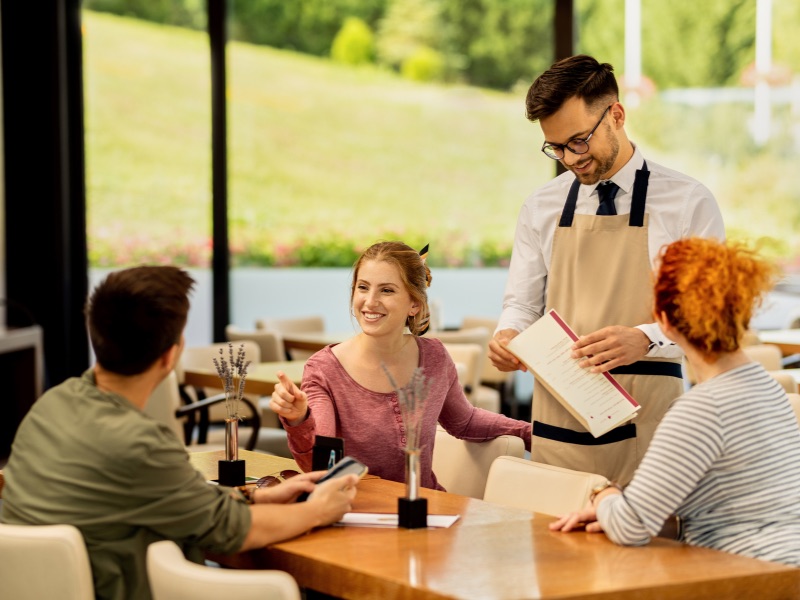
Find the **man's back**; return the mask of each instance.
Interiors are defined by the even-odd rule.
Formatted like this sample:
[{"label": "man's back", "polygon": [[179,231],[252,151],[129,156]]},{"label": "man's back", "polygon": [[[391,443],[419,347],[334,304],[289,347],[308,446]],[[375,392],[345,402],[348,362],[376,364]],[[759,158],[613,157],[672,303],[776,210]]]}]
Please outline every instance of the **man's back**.
[{"label": "man's back", "polygon": [[101,391],[94,384],[93,374],[89,371],[81,378],[73,378],[48,391],[33,407],[18,430],[6,470],[2,521],[23,524],[69,523],[77,526],[84,536],[90,554],[97,596],[105,598],[150,598],[144,560],[148,543],[169,538],[185,545],[198,560],[200,548],[229,553],[240,548],[250,524],[248,506],[232,499],[224,490],[208,485],[189,463],[184,446],[169,429],[145,415],[123,397]]}]

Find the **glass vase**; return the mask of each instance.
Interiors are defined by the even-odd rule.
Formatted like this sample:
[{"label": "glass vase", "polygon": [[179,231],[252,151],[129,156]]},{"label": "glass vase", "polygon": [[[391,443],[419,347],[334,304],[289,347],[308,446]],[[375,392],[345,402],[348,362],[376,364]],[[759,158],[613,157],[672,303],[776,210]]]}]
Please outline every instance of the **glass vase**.
[{"label": "glass vase", "polygon": [[238,418],[234,417],[225,419],[225,450],[226,460],[231,461],[238,460],[238,428],[239,422]]}]

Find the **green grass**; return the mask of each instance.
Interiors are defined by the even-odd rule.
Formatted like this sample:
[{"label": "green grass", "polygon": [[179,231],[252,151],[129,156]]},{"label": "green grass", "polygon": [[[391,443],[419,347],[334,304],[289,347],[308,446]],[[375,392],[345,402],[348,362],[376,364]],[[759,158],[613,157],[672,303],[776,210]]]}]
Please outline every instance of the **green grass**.
[{"label": "green grass", "polygon": [[[299,247],[319,259],[348,264],[353,251],[383,237],[399,237],[415,245],[431,241],[433,263],[465,264],[486,245],[485,255],[508,253],[519,208],[528,193],[552,177],[555,166],[538,151],[542,141],[540,128],[523,117],[524,92],[500,93],[475,88],[414,83],[375,68],[351,68],[306,55],[234,42],[228,45],[229,192],[231,245],[235,256],[283,264],[297,261]],[[207,265],[211,230],[210,75],[208,38],[204,33],[84,11],[88,220],[91,261],[96,265],[125,264],[145,260]],[[798,151],[754,151],[741,133],[735,136],[743,154],[729,157],[731,132],[743,131],[747,115],[716,110],[708,117],[696,109],[647,103],[630,113],[629,133],[652,159],[695,176],[711,188],[719,199],[730,234],[739,237],[768,237],[771,253],[787,258],[800,255],[800,193],[792,181]]]}]

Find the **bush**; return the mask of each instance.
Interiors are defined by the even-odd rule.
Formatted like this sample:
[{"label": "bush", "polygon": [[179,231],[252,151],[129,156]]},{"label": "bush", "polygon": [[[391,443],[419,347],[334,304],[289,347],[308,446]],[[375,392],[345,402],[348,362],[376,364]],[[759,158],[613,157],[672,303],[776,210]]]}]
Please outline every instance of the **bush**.
[{"label": "bush", "polygon": [[333,41],[331,52],[332,59],[345,64],[356,65],[373,63],[375,55],[375,45],[373,33],[364,21],[356,17],[348,17]]},{"label": "bush", "polygon": [[410,56],[404,60],[401,66],[401,74],[406,78],[415,81],[425,82],[438,80],[442,78],[444,71],[444,58],[441,53],[427,47],[420,47]]}]

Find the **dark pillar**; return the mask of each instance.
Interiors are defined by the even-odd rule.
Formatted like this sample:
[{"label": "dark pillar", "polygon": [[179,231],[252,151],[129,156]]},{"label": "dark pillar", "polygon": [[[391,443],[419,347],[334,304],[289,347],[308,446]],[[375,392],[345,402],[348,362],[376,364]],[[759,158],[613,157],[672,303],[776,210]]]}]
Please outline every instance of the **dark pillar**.
[{"label": "dark pillar", "polygon": [[225,328],[230,320],[229,261],[227,187],[226,57],[227,0],[208,0],[208,26],[211,50],[212,102],[212,152],[213,256],[212,260],[213,302],[213,334],[215,342],[225,341]]},{"label": "dark pillar", "polygon": [[[574,0],[555,0],[554,33],[554,57],[556,61],[566,58],[575,54],[576,30],[576,25],[574,11]],[[566,171],[560,162],[556,161],[556,175],[560,175]]]},{"label": "dark pillar", "polygon": [[49,387],[83,371],[89,364],[88,344],[82,312],[88,286],[86,235],[83,129],[82,48],[80,22],[80,0],[43,0],[36,2],[1,2],[5,188],[6,291],[9,302],[7,321],[10,326],[42,325],[44,341],[45,387]]}]

